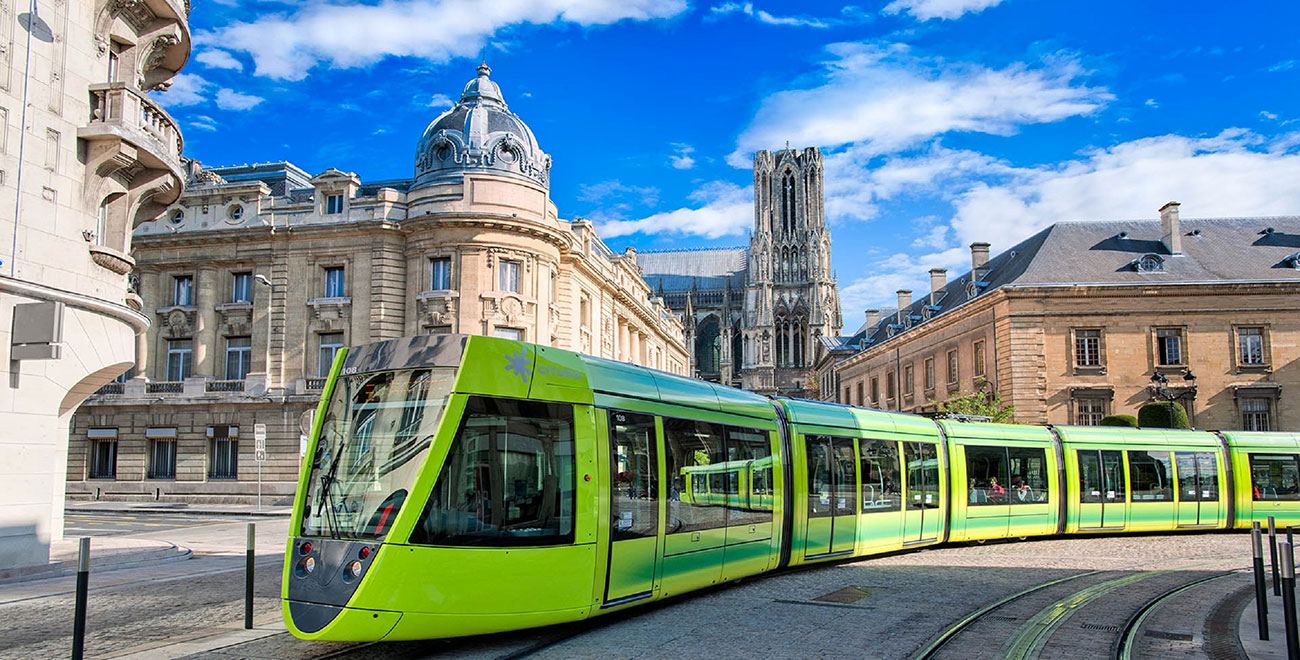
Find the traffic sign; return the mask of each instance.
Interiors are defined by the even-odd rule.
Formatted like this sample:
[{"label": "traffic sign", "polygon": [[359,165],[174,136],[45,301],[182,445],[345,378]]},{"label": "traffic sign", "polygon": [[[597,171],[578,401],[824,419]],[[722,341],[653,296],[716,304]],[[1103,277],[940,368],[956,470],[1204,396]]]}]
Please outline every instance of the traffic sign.
[{"label": "traffic sign", "polygon": [[255,460],[260,463],[266,461],[266,451],[264,448],[260,448],[255,451]]},{"label": "traffic sign", "polygon": [[[266,424],[262,423],[256,423],[254,426],[254,430],[255,448],[257,452],[265,453],[267,433],[266,428]],[[257,460],[263,460],[261,457]]]}]

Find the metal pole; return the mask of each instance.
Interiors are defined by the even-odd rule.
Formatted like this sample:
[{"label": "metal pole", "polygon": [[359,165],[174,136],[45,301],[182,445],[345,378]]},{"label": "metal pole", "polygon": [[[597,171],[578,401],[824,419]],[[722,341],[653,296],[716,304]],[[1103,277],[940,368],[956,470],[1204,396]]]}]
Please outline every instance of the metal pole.
[{"label": "metal pole", "polygon": [[1269,641],[1268,626],[1267,597],[1264,570],[1262,544],[1262,535],[1259,522],[1255,520],[1252,525],[1252,542],[1253,564],[1255,583],[1257,619],[1259,631],[1259,639],[1263,641]]},{"label": "metal pole", "polygon": [[257,461],[258,467],[258,512],[262,511],[262,461]]},{"label": "metal pole", "polygon": [[79,554],[75,593],[74,623],[73,640],[71,654],[72,660],[82,660],[84,651],[84,644],[86,625],[90,552],[90,537],[81,537],[79,541]]},{"label": "metal pole", "polygon": [[1282,595],[1284,610],[1286,642],[1289,660],[1295,660],[1300,658],[1300,632],[1297,628],[1295,589],[1295,573],[1294,558],[1292,546],[1289,542],[1283,541],[1280,545],[1280,552],[1282,556],[1281,574],[1282,578]]},{"label": "metal pole", "polygon": [[1275,596],[1281,596],[1281,586],[1279,582],[1279,572],[1277,546],[1276,531],[1274,516],[1268,516],[1267,520],[1268,524],[1269,545],[1271,560],[1271,570],[1273,590]]},{"label": "metal pole", "polygon": [[255,523],[249,522],[247,526],[246,576],[245,595],[244,629],[253,629],[253,604],[254,570]]}]

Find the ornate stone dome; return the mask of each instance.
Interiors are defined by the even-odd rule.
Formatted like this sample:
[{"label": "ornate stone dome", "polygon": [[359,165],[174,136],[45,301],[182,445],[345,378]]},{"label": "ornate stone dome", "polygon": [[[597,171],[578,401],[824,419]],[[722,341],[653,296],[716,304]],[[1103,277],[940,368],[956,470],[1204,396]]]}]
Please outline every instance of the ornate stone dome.
[{"label": "ornate stone dome", "polygon": [[450,181],[459,182],[464,171],[480,171],[519,177],[548,188],[551,159],[539,146],[531,129],[516,115],[509,110],[496,83],[489,78],[491,70],[484,62],[477,69],[477,77],[466,84],[459,101],[433,121],[425,130],[417,145],[414,188]]}]

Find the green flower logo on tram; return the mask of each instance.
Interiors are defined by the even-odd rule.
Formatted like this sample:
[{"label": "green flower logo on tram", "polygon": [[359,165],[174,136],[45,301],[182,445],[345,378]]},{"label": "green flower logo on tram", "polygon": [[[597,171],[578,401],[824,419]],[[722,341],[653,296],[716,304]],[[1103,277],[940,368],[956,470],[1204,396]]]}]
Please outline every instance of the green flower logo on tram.
[{"label": "green flower logo on tram", "polygon": [[517,376],[527,385],[530,373],[530,366],[528,360],[527,351],[527,347],[521,347],[519,354],[507,354],[507,363],[504,370],[514,373]]}]

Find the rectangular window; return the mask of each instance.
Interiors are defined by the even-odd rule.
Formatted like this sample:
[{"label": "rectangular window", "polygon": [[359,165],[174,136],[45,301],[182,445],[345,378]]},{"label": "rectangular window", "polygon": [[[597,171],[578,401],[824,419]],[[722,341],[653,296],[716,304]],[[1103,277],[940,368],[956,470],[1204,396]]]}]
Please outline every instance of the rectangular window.
[{"label": "rectangular window", "polygon": [[1040,448],[1012,447],[1007,448],[1010,473],[1009,502],[1014,505],[1021,504],[1044,503],[1049,502],[1048,475],[1045,449]]},{"label": "rectangular window", "polygon": [[1300,500],[1300,458],[1295,454],[1257,454],[1251,453],[1249,457],[1252,482],[1252,498],[1258,501],[1269,501],[1284,500],[1293,501]]},{"label": "rectangular window", "polygon": [[157,437],[149,439],[149,479],[174,479],[176,471],[176,449],[177,443],[176,438]]},{"label": "rectangular window", "polygon": [[927,390],[933,390],[935,386],[935,377],[934,358],[926,358],[924,361],[924,388]]},{"label": "rectangular window", "polygon": [[238,467],[238,427],[226,426],[213,426],[213,435],[209,443],[209,479],[236,479]]},{"label": "rectangular window", "polygon": [[452,288],[451,281],[451,259],[446,257],[430,258],[430,289],[436,291],[449,290]]},{"label": "rectangular window", "polygon": [[591,303],[590,296],[583,294],[580,299],[580,323],[582,328],[590,329],[592,324],[591,317]]},{"label": "rectangular window", "polygon": [[1217,502],[1219,498],[1217,463],[1217,458],[1215,452],[1174,452],[1177,471],[1179,494],[1179,500],[1184,503],[1189,502],[1206,501]]},{"label": "rectangular window", "polygon": [[903,384],[902,382],[903,394],[906,396],[912,396],[914,392],[914,376],[913,365],[909,364],[904,366],[903,371]]},{"label": "rectangular window", "polygon": [[658,530],[658,491],[659,485],[654,416],[620,411],[609,411],[611,454],[614,476],[611,499],[611,534],[614,541],[637,538],[655,538]]},{"label": "rectangular window", "polygon": [[1166,451],[1128,451],[1132,500],[1134,502],[1162,502],[1173,501],[1173,471],[1170,453]]},{"label": "rectangular window", "polygon": [[861,471],[863,484],[862,489],[862,509],[864,513],[899,511],[901,507],[901,469],[899,459],[898,443],[893,441],[873,440],[862,439],[860,443],[862,459]]},{"label": "rectangular window", "polygon": [[957,350],[951,350],[947,352],[948,382],[949,385],[956,385],[959,381],[959,367]]},{"label": "rectangular window", "polygon": [[981,340],[973,343],[974,366],[974,377],[979,378],[984,377],[986,373],[985,350],[985,342]]},{"label": "rectangular window", "polygon": [[231,302],[251,302],[252,298],[252,273],[248,272],[238,272],[232,273]]},{"label": "rectangular window", "polygon": [[1237,329],[1238,349],[1238,366],[1262,366],[1267,364],[1264,349],[1264,327],[1241,327]]},{"label": "rectangular window", "polygon": [[1271,430],[1270,417],[1271,399],[1261,397],[1241,398],[1241,406],[1243,418],[1242,425],[1242,430],[1267,432]]},{"label": "rectangular window", "polygon": [[1089,426],[1096,426],[1100,425],[1101,419],[1106,416],[1106,399],[1100,398],[1077,398],[1075,402],[1076,418],[1074,423],[1078,425]]},{"label": "rectangular window", "polygon": [[527,546],[571,544],[574,540],[577,477],[575,465],[573,406],[473,396],[469,398],[463,418],[428,503],[411,537],[411,543],[454,546]]},{"label": "rectangular window", "polygon": [[243,380],[251,370],[251,337],[226,337],[226,361],[225,376],[227,380]]},{"label": "rectangular window", "polygon": [[167,364],[166,381],[183,381],[191,375],[192,369],[192,339],[174,339],[167,342]]},{"label": "rectangular window", "polygon": [[325,268],[324,290],[323,295],[327,298],[336,298],[345,296],[344,277],[344,267],[339,266]]},{"label": "rectangular window", "polygon": [[1075,343],[1075,361],[1076,367],[1101,367],[1101,329],[1076,329],[1074,333]]},{"label": "rectangular window", "polygon": [[857,466],[852,439],[809,435],[805,439],[808,481],[808,504],[807,514],[809,518],[851,515],[856,511],[856,474]]},{"label": "rectangular window", "polygon": [[493,336],[500,338],[518,341],[524,341],[524,331],[518,328],[496,327],[493,332]]},{"label": "rectangular window", "polygon": [[193,277],[188,275],[174,276],[173,301],[173,306],[189,306],[193,305]]},{"label": "rectangular window", "polygon": [[709,467],[725,462],[723,430],[720,425],[699,421],[680,419],[664,419],[663,424],[666,447],[667,474],[670,481],[667,514],[667,531],[679,533],[726,527],[726,507],[711,504],[709,477],[717,469]]},{"label": "rectangular window", "polygon": [[499,264],[499,290],[502,291],[520,293],[520,262],[502,260]]},{"label": "rectangular window", "polygon": [[870,400],[867,405],[878,406],[880,400],[879,395],[878,378],[874,377],[870,379]]},{"label": "rectangular window", "polygon": [[116,475],[117,447],[117,429],[89,429],[86,436],[90,442],[90,451],[88,477],[92,479],[113,479]]},{"label": "rectangular window", "polygon": [[856,405],[861,406],[865,405],[864,402],[864,398],[863,383],[859,381],[856,385],[857,403]]},{"label": "rectangular window", "polygon": [[966,446],[965,450],[968,485],[968,505],[973,506],[996,505],[1007,505],[1008,501],[1006,487],[1009,482],[1006,449],[999,447],[988,447]]},{"label": "rectangular window", "polygon": [[1161,328],[1156,330],[1156,352],[1157,366],[1180,366],[1185,364],[1185,359],[1183,341],[1183,330],[1179,328]]},{"label": "rectangular window", "polygon": [[[1122,451],[1080,449],[1075,451],[1079,470],[1079,489],[1081,502],[1087,503],[1122,502],[1126,501],[1126,481],[1124,477]],[[1103,518],[1100,522],[1100,527],[1107,524],[1103,514]]]},{"label": "rectangular window", "polygon": [[328,376],[334,361],[336,353],[343,347],[344,343],[343,333],[323,333],[319,335],[318,367],[317,376],[323,378]]},{"label": "rectangular window", "polygon": [[[773,463],[771,455],[769,433],[763,430],[726,427],[726,462],[713,468],[726,471],[726,491],[729,495],[726,501],[728,526],[744,526],[772,523],[774,502]],[[770,534],[753,535],[747,539],[769,538]]]},{"label": "rectangular window", "polygon": [[326,205],[325,214],[339,214],[343,212],[344,203],[344,196],[340,194],[326,196]]},{"label": "rectangular window", "polygon": [[886,379],[886,393],[887,399],[891,400],[896,399],[895,372],[887,372]]},{"label": "rectangular window", "polygon": [[906,468],[906,510],[934,509],[940,507],[939,474],[937,444],[924,442],[904,442],[904,460]]}]

